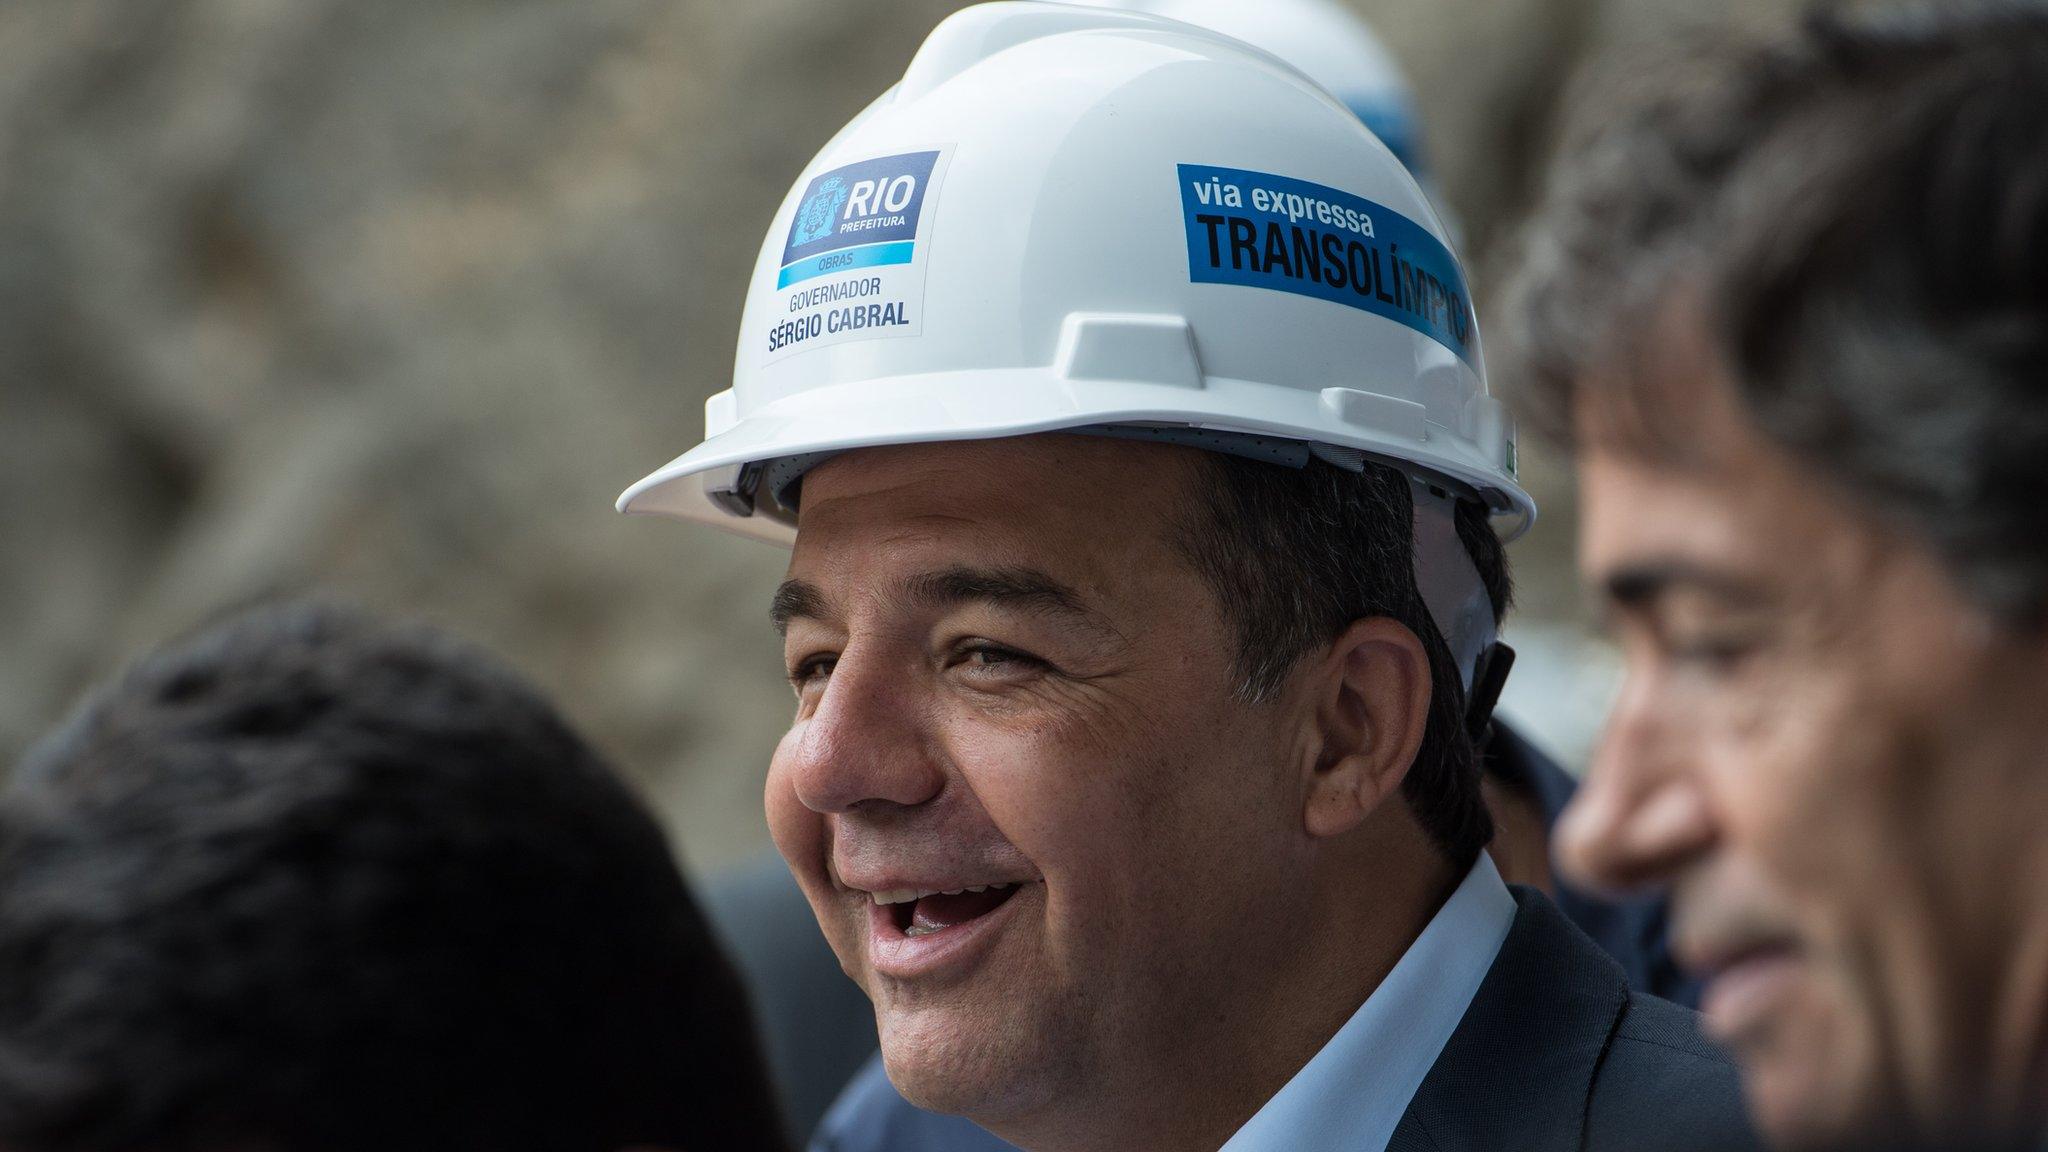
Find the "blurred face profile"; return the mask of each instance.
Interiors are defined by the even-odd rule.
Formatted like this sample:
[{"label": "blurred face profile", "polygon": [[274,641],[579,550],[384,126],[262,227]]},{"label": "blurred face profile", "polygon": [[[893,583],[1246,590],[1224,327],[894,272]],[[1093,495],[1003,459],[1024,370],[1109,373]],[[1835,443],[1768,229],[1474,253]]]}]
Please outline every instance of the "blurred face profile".
[{"label": "blurred face profile", "polygon": [[1974,609],[1925,547],[1860,512],[1857,497],[1806,471],[1752,428],[1709,356],[1693,355],[1655,396],[1687,407],[1664,414],[1685,439],[1676,449],[1646,449],[1593,419],[1581,419],[1582,567],[1627,658],[1627,678],[1585,786],[1560,828],[1559,853],[1568,873],[1608,887],[1669,886],[1678,958],[1709,979],[1703,1005],[1709,1032],[1740,1059],[1752,1108],[1768,1135],[1786,1148],[2010,1104],[2030,1091],[2048,958],[2040,923],[2043,779],[2037,760],[2048,725],[2040,644],[2001,629]]},{"label": "blurred face profile", "polygon": [[873,999],[889,1076],[915,1103],[988,1121],[1161,1095],[1144,1087],[1202,1055],[1188,1048],[1212,1009],[1298,946],[1286,931],[1308,861],[1285,702],[1245,704],[1235,696],[1234,633],[1210,590],[1173,543],[1195,473],[1192,450],[1065,436],[860,450],[831,459],[803,479],[799,538],[776,607],[798,711],[773,760],[766,796],[770,825],[844,967]]}]

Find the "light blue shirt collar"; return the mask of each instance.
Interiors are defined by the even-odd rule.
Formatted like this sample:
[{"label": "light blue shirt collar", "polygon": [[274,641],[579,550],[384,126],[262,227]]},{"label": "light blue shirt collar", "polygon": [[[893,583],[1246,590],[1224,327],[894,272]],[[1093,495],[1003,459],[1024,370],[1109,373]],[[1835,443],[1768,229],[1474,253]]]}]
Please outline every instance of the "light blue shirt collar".
[{"label": "light blue shirt collar", "polygon": [[1224,1145],[1220,1152],[1383,1152],[1413,1097],[1466,1012],[1512,925],[1518,907],[1487,853],[1482,851],[1467,876],[1381,983],[1328,1043]]}]

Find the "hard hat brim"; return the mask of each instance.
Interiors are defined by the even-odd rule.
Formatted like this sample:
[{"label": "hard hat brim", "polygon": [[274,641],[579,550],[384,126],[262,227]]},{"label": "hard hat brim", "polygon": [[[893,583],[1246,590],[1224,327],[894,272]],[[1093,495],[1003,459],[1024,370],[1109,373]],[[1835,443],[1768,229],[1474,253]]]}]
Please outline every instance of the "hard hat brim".
[{"label": "hard hat brim", "polygon": [[[1318,393],[1211,376],[1194,385],[1089,379],[1083,384],[1051,369],[979,369],[864,380],[818,388],[762,406],[724,428],[710,427],[706,441],[630,486],[616,501],[619,512],[665,516],[704,523],[785,546],[794,540],[795,526],[764,499],[751,516],[739,516],[709,495],[706,475],[790,456],[884,446],[1002,438],[1114,424],[1156,424],[1300,439],[1300,428],[1318,418],[1315,412],[1288,413],[1288,405],[1313,409]],[[1416,419],[1412,438],[1361,423],[1317,440],[1361,451],[1408,471],[1440,478],[1486,502],[1504,539],[1514,539],[1534,521],[1535,505],[1523,488],[1505,481],[1474,443],[1450,429]],[[1246,390],[1257,391],[1261,404],[1245,404]],[[1269,412],[1271,419],[1247,419],[1250,410]]]}]

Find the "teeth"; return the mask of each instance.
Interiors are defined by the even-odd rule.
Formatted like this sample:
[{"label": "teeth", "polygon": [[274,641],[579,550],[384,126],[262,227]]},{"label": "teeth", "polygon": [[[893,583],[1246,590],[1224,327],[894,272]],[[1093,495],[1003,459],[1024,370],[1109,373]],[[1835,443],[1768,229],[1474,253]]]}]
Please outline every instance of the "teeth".
[{"label": "teeth", "polygon": [[933,895],[958,895],[964,892],[979,893],[1001,890],[1016,886],[1015,882],[1001,882],[982,885],[970,885],[961,889],[945,890],[922,890],[910,888],[876,890],[869,893],[873,903],[877,905],[890,905],[908,903]]}]

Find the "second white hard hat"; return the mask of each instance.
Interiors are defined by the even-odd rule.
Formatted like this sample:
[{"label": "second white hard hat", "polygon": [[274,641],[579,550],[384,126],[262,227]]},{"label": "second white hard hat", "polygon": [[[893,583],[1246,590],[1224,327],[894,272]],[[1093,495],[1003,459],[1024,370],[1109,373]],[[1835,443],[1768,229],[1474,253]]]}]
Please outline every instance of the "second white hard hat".
[{"label": "second white hard hat", "polygon": [[1364,19],[1337,0],[1074,0],[1078,3],[1154,14],[1220,32],[1277,56],[1295,67],[1344,103],[1426,187],[1428,176],[1414,91],[1398,64]]}]

